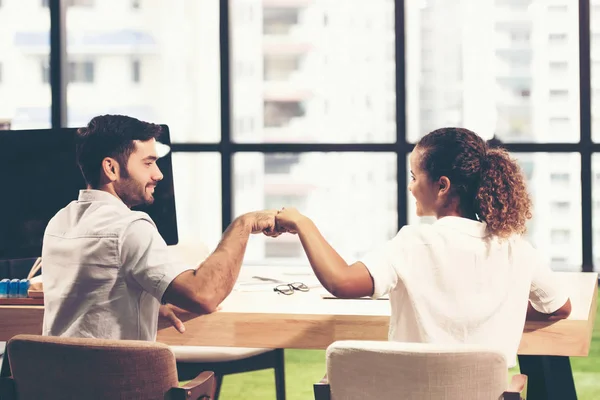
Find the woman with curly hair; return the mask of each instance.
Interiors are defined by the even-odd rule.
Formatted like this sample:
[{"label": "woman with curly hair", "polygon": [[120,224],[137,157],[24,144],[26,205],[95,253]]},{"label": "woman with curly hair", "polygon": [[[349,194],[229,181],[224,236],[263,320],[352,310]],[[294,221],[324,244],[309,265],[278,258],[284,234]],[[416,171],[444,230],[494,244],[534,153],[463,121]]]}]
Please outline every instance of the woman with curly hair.
[{"label": "woman with curly hair", "polygon": [[516,161],[502,148],[489,148],[477,134],[463,128],[442,128],[429,133],[419,141],[410,156],[411,180],[408,187],[416,201],[416,211],[418,216],[435,216],[437,221],[430,225],[404,226],[393,239],[367,254],[359,261],[349,266],[327,242],[311,220],[294,209],[282,209],[275,219],[280,232],[297,233],[316,276],[327,290],[337,297],[348,298],[367,296],[378,297],[389,294],[392,312],[388,339],[406,342],[465,343],[491,346],[503,352],[509,366],[516,365],[516,355],[526,318],[551,320],[565,318],[570,314],[571,306],[567,295],[546,263],[543,256],[523,238],[527,220],[531,218],[531,201],[525,185],[525,179]]}]

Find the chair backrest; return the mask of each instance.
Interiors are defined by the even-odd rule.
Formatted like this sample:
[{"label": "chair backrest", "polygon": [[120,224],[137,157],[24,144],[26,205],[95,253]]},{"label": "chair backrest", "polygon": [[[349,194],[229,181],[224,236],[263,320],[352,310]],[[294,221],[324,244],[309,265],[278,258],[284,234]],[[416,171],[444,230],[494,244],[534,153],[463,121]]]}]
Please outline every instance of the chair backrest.
[{"label": "chair backrest", "polygon": [[160,343],[139,341],[52,337],[33,335],[17,335],[8,342],[7,349],[17,399],[164,399],[166,393],[173,387],[178,387],[178,382],[175,358],[168,346]]},{"label": "chair backrest", "polygon": [[462,345],[443,346],[430,344],[404,343],[385,341],[338,341],[329,346],[327,350],[327,374],[333,400],[395,399],[471,399],[484,400],[501,398],[508,385],[508,371],[506,362],[502,353],[479,347]]}]

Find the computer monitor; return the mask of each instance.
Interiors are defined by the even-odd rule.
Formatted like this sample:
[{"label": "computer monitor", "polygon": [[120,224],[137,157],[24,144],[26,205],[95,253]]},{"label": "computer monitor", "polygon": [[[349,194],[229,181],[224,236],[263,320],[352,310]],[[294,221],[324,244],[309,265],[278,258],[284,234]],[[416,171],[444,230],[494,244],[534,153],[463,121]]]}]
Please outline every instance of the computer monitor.
[{"label": "computer monitor", "polygon": [[[76,128],[0,131],[0,260],[39,257],[41,253],[43,235],[48,222],[59,210],[77,198],[80,190],[86,187],[82,174],[76,163],[75,144]],[[178,239],[173,180],[171,151],[167,151],[170,145],[169,128],[162,124],[162,132],[160,138],[159,155],[166,153],[156,161],[164,177],[154,191],[155,202],[151,205],[135,207],[134,209],[147,212],[154,221],[161,235],[168,245],[177,244]]]}]

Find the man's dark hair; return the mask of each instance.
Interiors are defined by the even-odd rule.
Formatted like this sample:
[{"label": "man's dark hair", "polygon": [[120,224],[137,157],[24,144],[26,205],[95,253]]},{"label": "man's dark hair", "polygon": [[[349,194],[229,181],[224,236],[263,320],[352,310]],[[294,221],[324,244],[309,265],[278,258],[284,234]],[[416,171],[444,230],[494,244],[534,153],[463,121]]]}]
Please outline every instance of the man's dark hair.
[{"label": "man's dark hair", "polygon": [[158,138],[161,133],[160,125],[144,122],[132,117],[120,115],[101,115],[93,118],[86,127],[77,130],[76,141],[76,158],[86,183],[93,188],[97,188],[100,183],[101,162],[104,158],[109,157],[116,159],[123,170],[125,170],[129,157],[135,149],[134,140],[145,141]]}]

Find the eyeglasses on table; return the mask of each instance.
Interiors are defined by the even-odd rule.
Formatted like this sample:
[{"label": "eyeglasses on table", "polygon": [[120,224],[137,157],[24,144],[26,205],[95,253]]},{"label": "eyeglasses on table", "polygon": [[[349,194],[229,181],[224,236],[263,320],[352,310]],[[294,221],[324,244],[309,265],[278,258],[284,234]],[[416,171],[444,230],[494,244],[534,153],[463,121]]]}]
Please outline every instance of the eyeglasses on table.
[{"label": "eyeglasses on table", "polygon": [[279,294],[290,295],[291,295],[296,291],[300,291],[305,292],[309,291],[309,287],[305,284],[301,282],[293,282],[293,283],[277,285],[273,290]]}]

